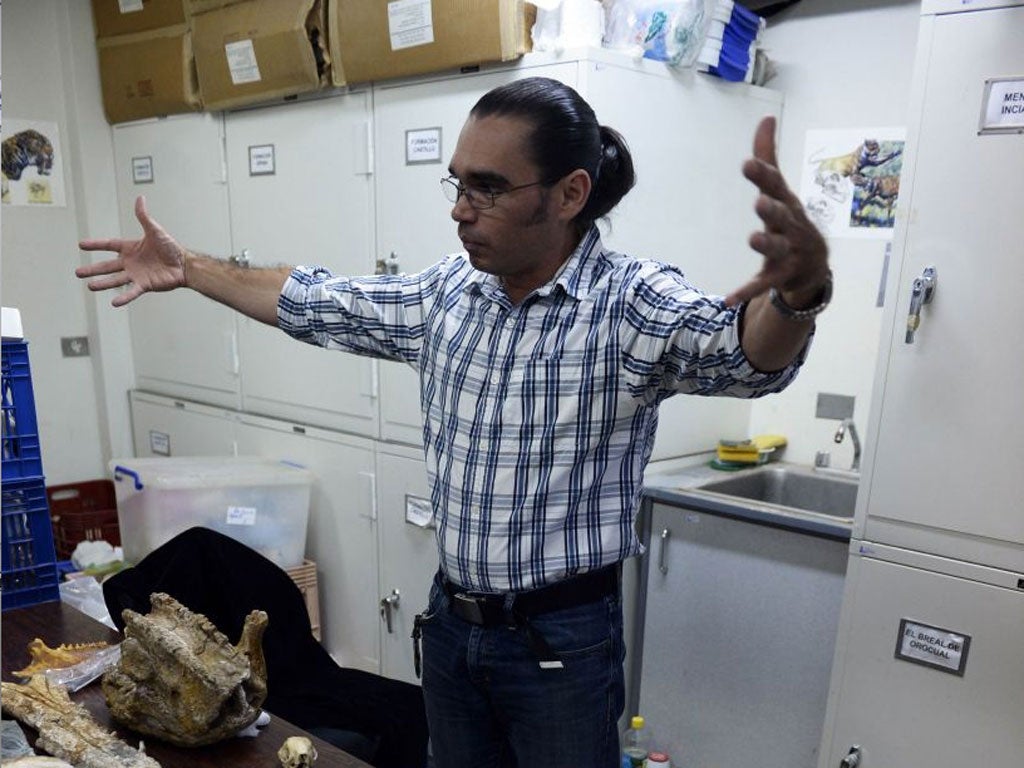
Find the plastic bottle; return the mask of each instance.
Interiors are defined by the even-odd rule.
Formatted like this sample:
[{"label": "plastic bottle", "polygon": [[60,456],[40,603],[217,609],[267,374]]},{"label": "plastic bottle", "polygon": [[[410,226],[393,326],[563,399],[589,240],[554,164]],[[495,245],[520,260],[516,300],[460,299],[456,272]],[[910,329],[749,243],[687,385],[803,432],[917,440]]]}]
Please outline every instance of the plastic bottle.
[{"label": "plastic bottle", "polygon": [[[645,721],[642,716],[636,715],[631,718],[630,727],[625,733],[623,747],[623,756],[628,759],[630,768],[647,768],[647,735],[644,730]],[[627,765],[624,759],[623,766]]]}]

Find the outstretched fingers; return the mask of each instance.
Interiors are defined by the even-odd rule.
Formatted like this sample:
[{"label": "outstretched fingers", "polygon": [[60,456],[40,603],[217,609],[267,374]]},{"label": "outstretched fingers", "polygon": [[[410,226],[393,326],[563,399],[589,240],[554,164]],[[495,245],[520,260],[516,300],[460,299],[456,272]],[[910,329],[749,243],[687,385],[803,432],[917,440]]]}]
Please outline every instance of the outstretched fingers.
[{"label": "outstretched fingers", "polygon": [[[94,277],[102,275],[114,274],[123,270],[123,264],[120,258],[117,258],[91,264],[79,266],[75,270],[75,275],[80,278]],[[104,247],[94,248],[89,248],[85,247],[86,243],[80,243],[81,250],[118,250]],[[97,242],[115,242],[120,243],[120,241],[94,241]]]}]

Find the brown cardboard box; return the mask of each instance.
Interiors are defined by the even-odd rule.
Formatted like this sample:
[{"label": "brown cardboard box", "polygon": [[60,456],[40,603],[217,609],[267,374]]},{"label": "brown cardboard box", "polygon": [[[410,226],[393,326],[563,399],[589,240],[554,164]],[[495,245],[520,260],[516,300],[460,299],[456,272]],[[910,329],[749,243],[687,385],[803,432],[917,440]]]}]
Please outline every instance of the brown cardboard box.
[{"label": "brown cardboard box", "polygon": [[337,69],[339,65],[349,83],[379,80],[518,58],[531,49],[530,32],[536,7],[521,0],[431,0],[425,3],[414,0],[329,0],[328,25],[331,57]]},{"label": "brown cardboard box", "polygon": [[96,37],[105,37],[132,34],[186,23],[189,17],[188,0],[92,0],[92,5]]},{"label": "brown cardboard box", "polygon": [[193,15],[206,12],[217,9],[240,2],[244,2],[246,0],[188,0],[190,11]]},{"label": "brown cardboard box", "polygon": [[186,25],[172,27],[139,34],[97,39],[104,108],[109,123],[115,123],[156,116],[199,110],[201,106],[192,52],[191,36]]},{"label": "brown cardboard box", "polygon": [[234,107],[315,90],[330,82],[330,62],[326,52],[322,0],[247,0],[193,17],[193,39],[201,96],[205,108],[211,110]]}]

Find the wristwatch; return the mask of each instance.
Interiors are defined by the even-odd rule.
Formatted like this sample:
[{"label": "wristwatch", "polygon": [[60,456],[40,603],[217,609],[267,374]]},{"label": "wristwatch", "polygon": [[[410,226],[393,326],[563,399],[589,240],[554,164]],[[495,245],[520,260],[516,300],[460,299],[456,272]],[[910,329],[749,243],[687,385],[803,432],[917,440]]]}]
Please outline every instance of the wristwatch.
[{"label": "wristwatch", "polygon": [[832,297],[833,285],[832,273],[830,269],[827,274],[820,293],[818,303],[813,306],[803,309],[796,309],[788,305],[783,299],[779,291],[774,287],[770,288],[769,295],[770,304],[785,318],[797,322],[801,322],[811,320],[821,313],[829,304]]}]

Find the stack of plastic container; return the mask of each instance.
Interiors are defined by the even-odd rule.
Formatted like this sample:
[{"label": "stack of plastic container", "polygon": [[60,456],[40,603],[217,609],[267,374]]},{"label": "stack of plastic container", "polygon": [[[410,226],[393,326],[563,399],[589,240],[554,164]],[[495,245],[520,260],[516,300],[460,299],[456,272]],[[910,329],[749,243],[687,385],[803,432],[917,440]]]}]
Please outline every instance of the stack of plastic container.
[{"label": "stack of plastic container", "polygon": [[751,83],[755,81],[758,48],[766,23],[764,19],[733,0],[714,0],[714,7],[702,50],[697,56],[696,68],[730,81]]},{"label": "stack of plastic container", "polygon": [[2,577],[2,608],[6,610],[59,599],[58,574],[42,462],[28,352],[28,343],[21,337],[20,318],[15,311],[4,308],[2,350],[2,436],[0,442],[2,449],[2,546],[0,550],[0,573]]}]

